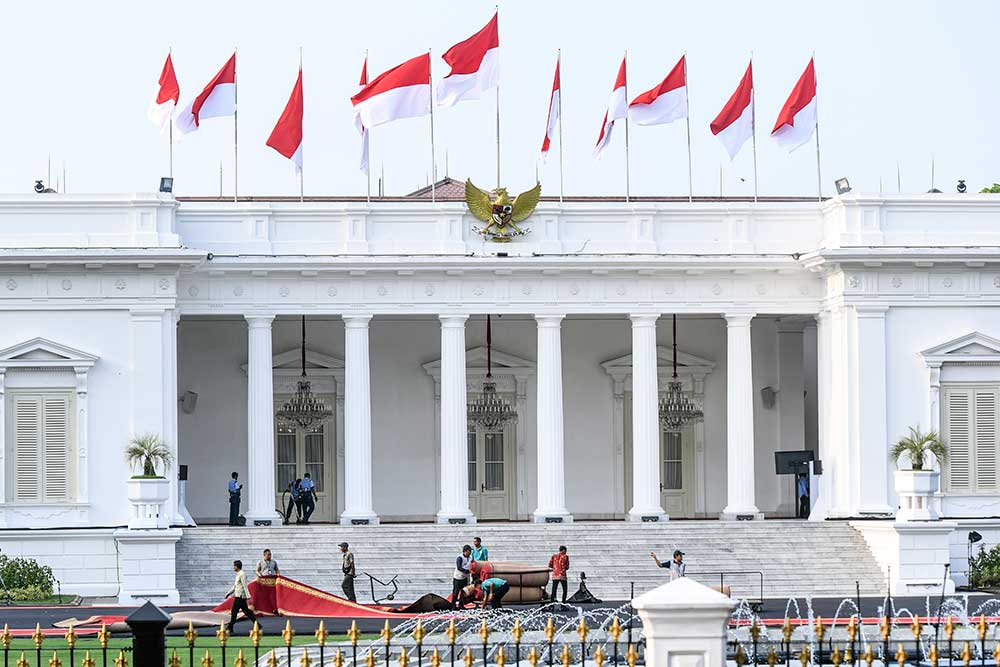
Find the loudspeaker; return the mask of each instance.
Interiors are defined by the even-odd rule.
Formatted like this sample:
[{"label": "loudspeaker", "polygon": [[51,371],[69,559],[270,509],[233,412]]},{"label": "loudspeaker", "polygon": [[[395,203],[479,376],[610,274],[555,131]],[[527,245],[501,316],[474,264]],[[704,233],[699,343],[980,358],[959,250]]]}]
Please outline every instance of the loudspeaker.
[{"label": "loudspeaker", "polygon": [[777,390],[770,386],[766,386],[760,390],[763,407],[766,409],[773,409],[776,401]]},{"label": "loudspeaker", "polygon": [[191,391],[185,391],[183,395],[179,399],[180,406],[182,411],[187,414],[192,414],[195,410],[198,398],[198,394]]},{"label": "loudspeaker", "polygon": [[188,477],[188,466],[183,464],[179,465],[179,469],[178,478],[179,481],[187,481]]}]

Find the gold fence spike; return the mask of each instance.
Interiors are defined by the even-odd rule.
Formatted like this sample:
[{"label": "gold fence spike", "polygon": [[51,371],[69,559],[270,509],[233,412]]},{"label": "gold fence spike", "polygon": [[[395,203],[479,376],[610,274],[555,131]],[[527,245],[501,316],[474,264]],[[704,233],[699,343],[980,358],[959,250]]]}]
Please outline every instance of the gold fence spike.
[{"label": "gold fence spike", "polygon": [[346,634],[347,638],[351,641],[352,646],[357,646],[360,635],[357,625],[356,620],[352,620],[351,626]]},{"label": "gold fence spike", "polygon": [[24,652],[22,651],[19,658],[16,663],[16,667],[30,667],[29,664],[25,658]]},{"label": "gold fence spike", "polygon": [[848,639],[852,642],[855,640],[858,628],[857,623],[857,615],[851,615],[847,628]]},{"label": "gold fence spike", "polygon": [[839,648],[835,648],[830,655],[830,659],[834,667],[838,667],[843,661],[843,656],[840,651]]},{"label": "gold fence spike", "polygon": [[995,647],[992,653],[995,662],[1000,666],[1000,642]]},{"label": "gold fence spike", "polygon": [[[118,657],[114,661],[115,667],[128,667],[128,662],[124,652],[124,650],[120,650]],[[210,663],[207,667],[213,667]]]},{"label": "gold fence spike", "polygon": [[401,650],[398,659],[398,663],[399,667],[407,667],[408,661],[408,657],[405,649]]},{"label": "gold fence spike", "polygon": [[605,656],[602,647],[598,645],[593,657],[596,667],[603,667],[605,660]]},{"label": "gold fence spike", "polygon": [[9,630],[7,622],[6,624],[5,622],[3,632],[0,636],[0,643],[5,650],[9,649],[12,639],[12,635]]},{"label": "gold fence spike", "polygon": [[513,638],[516,644],[520,644],[523,634],[523,630],[519,619],[520,618],[516,619],[511,631],[512,638]]},{"label": "gold fence spike", "polygon": [[968,641],[966,641],[962,651],[960,657],[964,665],[968,666],[971,663],[972,655],[970,644]]},{"label": "gold fence spike", "polygon": [[895,658],[899,667],[904,667],[908,656],[902,644],[903,643],[899,643]]},{"label": "gold fence spike", "polygon": [[365,659],[365,663],[366,667],[374,667],[375,663],[375,659],[371,648],[369,646]]},{"label": "gold fence spike", "polygon": [[789,618],[786,618],[784,623],[782,626],[782,634],[785,642],[788,643],[790,640],[793,632],[793,628]]},{"label": "gold fence spike", "polygon": [[922,628],[918,617],[914,615],[911,625],[911,630],[914,636],[915,640],[919,641]]},{"label": "gold fence spike", "polygon": [[579,624],[577,629],[577,633],[580,639],[581,643],[585,643],[588,634],[590,630],[586,623],[585,617],[581,615]]},{"label": "gold fence spike", "polygon": [[636,662],[639,656],[633,644],[629,644],[628,650],[626,654],[626,661],[629,667],[635,667]]},{"label": "gold fence spike", "polygon": [[263,634],[259,624],[259,621],[255,620],[252,629],[249,634],[252,644],[255,648],[259,647]]},{"label": "gold fence spike", "polygon": [[867,645],[865,653],[861,657],[864,661],[868,667],[872,667],[871,666],[875,658],[875,654],[874,653],[871,645]]},{"label": "gold fence spike", "polygon": [[550,616],[549,616],[544,630],[546,638],[549,643],[553,642],[555,634],[555,628],[554,619]]},{"label": "gold fence spike", "polygon": [[490,633],[486,619],[484,618],[482,622],[479,630],[478,635],[483,642],[487,642]]},{"label": "gold fence spike", "polygon": [[193,626],[193,622],[189,621],[188,627],[184,634],[185,639],[188,643],[189,646],[193,646],[198,634]]},{"label": "gold fence spike", "polygon": [[[91,658],[89,650],[85,654],[80,667],[95,667],[96,664],[94,660]],[[181,664],[179,658],[176,664],[171,662],[168,667],[181,667]],[[176,655],[176,648],[175,653]]]},{"label": "gold fence spike", "polygon": [[530,650],[527,658],[530,666],[532,667],[536,667],[539,661],[539,657],[536,649],[533,645]]},{"label": "gold fence spike", "polygon": [[278,667],[278,658],[277,660],[275,649],[272,649],[267,661],[267,667]]},{"label": "gold fence spike", "polygon": [[324,646],[329,633],[327,631],[325,627],[325,622],[321,619],[318,627],[314,634],[317,641],[320,646]]},{"label": "gold fence spike", "polygon": [[219,630],[216,631],[216,636],[220,646],[225,646],[230,636],[230,633],[226,627],[224,622],[220,622]]},{"label": "gold fence spike", "polygon": [[563,644],[563,649],[560,657],[563,667],[570,667],[571,661],[571,655],[570,650],[568,644]]},{"label": "gold fence spike", "polygon": [[938,667],[940,655],[936,644],[932,644],[928,653],[927,657],[932,667]]},{"label": "gold fence spike", "polygon": [[432,653],[430,658],[430,662],[432,667],[439,667],[441,663],[440,655],[437,647],[435,647]]},{"label": "gold fence spike", "polygon": [[944,626],[945,634],[946,638],[950,641],[952,640],[954,631],[954,624],[951,616],[949,615]]},{"label": "gold fence spike", "polygon": [[334,654],[333,665],[335,667],[343,667],[344,663],[344,659],[342,651],[338,648]]},{"label": "gold fence spike", "polygon": [[746,662],[746,656],[743,650],[741,645],[737,645],[736,653],[735,654],[734,659],[738,667],[742,667]]},{"label": "gold fence spike", "polygon": [[299,661],[299,667],[310,667],[312,662],[309,657],[307,648],[303,647],[302,655]]},{"label": "gold fence spike", "polygon": [[74,648],[77,640],[78,636],[73,627],[71,623],[65,634],[64,639],[70,648]]},{"label": "gold fence spike", "polygon": [[44,640],[44,634],[40,627],[40,623],[36,623],[36,628],[34,632],[31,636],[31,640],[32,639],[36,648],[40,648]]},{"label": "gold fence spike", "polygon": [[822,642],[825,634],[825,628],[823,624],[823,620],[821,616],[817,616],[815,622],[815,634],[819,642]]},{"label": "gold fence spike", "polygon": [[890,627],[888,616],[883,616],[879,626],[880,630],[880,635],[884,641],[888,640],[891,630],[891,625]]},{"label": "gold fence spike", "polygon": [[463,656],[463,663],[465,667],[472,667],[474,661],[472,655],[471,648],[467,647],[465,652]]},{"label": "gold fence spike", "polygon": [[[170,657],[168,660],[168,667],[182,667],[182,662],[177,652],[177,648],[174,648]],[[87,656],[89,659],[89,651]]]},{"label": "gold fence spike", "polygon": [[247,667],[247,662],[243,654],[243,650],[239,648],[238,654],[234,660],[234,667]]},{"label": "gold fence spike", "polygon": [[802,666],[803,667],[807,667],[810,661],[810,657],[811,653],[807,645],[803,645],[802,649],[798,656],[798,658]]},{"label": "gold fence spike", "polygon": [[773,647],[771,646],[766,657],[767,662],[770,667],[775,667],[779,660],[778,656]]},{"label": "gold fence spike", "polygon": [[201,661],[202,667],[214,667],[214,660],[212,659],[210,651],[206,648],[205,654]]},{"label": "gold fence spike", "polygon": [[497,655],[495,663],[497,667],[504,667],[505,663],[504,652],[503,648],[501,647]]},{"label": "gold fence spike", "polygon": [[844,650],[844,662],[848,664],[854,664],[854,656],[852,651],[849,647]]},{"label": "gold fence spike", "polygon": [[451,619],[445,633],[449,640],[450,645],[454,646],[457,636],[456,624],[454,619]]},{"label": "gold fence spike", "polygon": [[756,642],[759,638],[761,631],[761,629],[757,622],[757,620],[755,617],[749,630],[749,634],[752,640]]},{"label": "gold fence spike", "polygon": [[106,623],[102,623],[101,628],[97,635],[98,640],[102,648],[102,649],[106,649],[110,638],[110,633],[107,629]]},{"label": "gold fence spike", "polygon": [[980,618],[977,624],[978,636],[981,641],[985,640],[988,628],[985,615],[983,613]]},{"label": "gold fence spike", "polygon": [[616,644],[619,640],[619,638],[622,631],[620,623],[617,614],[613,619],[611,625],[609,626],[608,633]]},{"label": "gold fence spike", "polygon": [[291,626],[290,619],[286,621],[286,625],[281,634],[286,646],[291,646],[294,638],[295,634]]},{"label": "gold fence spike", "polygon": [[52,657],[49,662],[49,667],[62,667],[62,661],[59,659],[57,651],[54,651]]},{"label": "gold fence spike", "polygon": [[412,633],[412,636],[417,646],[421,646],[423,638],[426,636],[426,632],[423,627],[422,623],[422,619],[418,619],[417,624]]},{"label": "gold fence spike", "polygon": [[383,627],[380,633],[380,637],[386,645],[389,645],[392,637],[392,632],[390,624],[388,619],[386,619]]}]

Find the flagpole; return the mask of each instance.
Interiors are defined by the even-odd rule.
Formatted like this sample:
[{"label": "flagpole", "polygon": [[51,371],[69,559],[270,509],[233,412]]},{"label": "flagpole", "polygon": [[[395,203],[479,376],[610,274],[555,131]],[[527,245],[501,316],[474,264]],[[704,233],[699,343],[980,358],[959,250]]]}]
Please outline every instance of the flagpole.
[{"label": "flagpole", "polygon": [[558,122],[559,130],[559,157],[560,179],[560,203],[563,203],[564,193],[563,162],[563,140],[562,117],[562,98],[561,75],[561,49],[557,49],[557,68],[560,72],[559,89],[559,96],[557,101],[559,118]]},{"label": "flagpole", "polygon": [[[496,104],[496,164],[497,188],[501,188],[501,153],[500,130],[500,92],[499,69],[499,45],[497,51],[497,69]],[[497,20],[499,25],[499,6],[495,5]]]},{"label": "flagpole", "polygon": [[435,104],[433,90],[433,86],[431,66],[432,61],[431,56],[431,49],[428,49],[429,69],[429,83],[430,105],[430,133],[431,155],[431,185],[432,203],[436,202],[436,182],[435,159],[434,120],[433,108]]},{"label": "flagpole", "polygon": [[[234,115],[233,113],[234,122],[234,203],[238,203],[238,120],[237,116],[238,110],[238,76],[234,66]],[[234,59],[238,50],[234,47]]]},{"label": "flagpole", "polygon": [[[173,118],[168,118],[168,130],[169,152],[169,176],[173,179]],[[172,56],[172,47],[168,47],[168,57]],[[174,111],[176,111],[177,104],[175,102]]]},{"label": "flagpole", "polygon": [[626,49],[624,60],[626,71],[626,79],[624,87],[626,110],[626,115],[624,119],[625,123],[625,163],[626,191],[625,200],[628,204],[630,200],[630,176],[629,153],[629,120],[628,116],[627,69],[627,51]]},{"label": "flagpole", "polygon": [[[753,87],[753,83],[751,78],[751,104],[752,138],[753,168],[754,176],[754,202],[758,202],[758,182],[757,159],[756,134],[755,101],[755,92]],[[750,59],[751,76],[752,78],[752,59],[753,53],[751,50]]]},{"label": "flagpole", "polygon": [[[304,203],[304,152],[302,143],[304,143],[304,137],[301,144],[300,142],[300,149],[302,153],[300,157],[302,164],[299,169],[300,193],[300,203]],[[303,47],[300,45],[300,77],[302,76],[303,70]],[[304,109],[304,103],[303,105],[303,111]]]},{"label": "flagpole", "polygon": [[[816,79],[816,120],[815,135],[816,151],[817,173],[818,201],[822,203],[822,183],[821,172],[820,149],[819,123],[818,102],[818,76]],[[815,76],[815,53],[813,52],[812,58],[814,71]]]},{"label": "flagpole", "polygon": [[[686,116],[687,144],[688,160],[689,188],[689,203],[693,202],[693,183],[692,168],[691,145],[690,122],[690,106],[688,103],[688,110]],[[687,53],[685,51],[684,56],[684,78],[686,90],[686,94],[689,103],[690,98],[689,93],[689,82],[687,74],[687,62],[686,57]]]},{"label": "flagpole", "polygon": [[[363,148],[367,153],[366,178],[367,191],[366,192],[366,203],[370,204],[371,200],[371,149],[371,137],[369,128],[364,128],[362,135],[362,140],[367,143]],[[364,64],[366,85],[368,80],[367,73],[368,49],[366,49]]]}]

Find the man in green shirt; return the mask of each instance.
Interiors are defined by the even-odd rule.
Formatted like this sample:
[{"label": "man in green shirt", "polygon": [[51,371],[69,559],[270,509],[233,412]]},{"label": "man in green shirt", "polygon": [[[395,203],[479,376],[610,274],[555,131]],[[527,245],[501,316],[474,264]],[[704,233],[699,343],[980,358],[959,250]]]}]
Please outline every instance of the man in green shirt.
[{"label": "man in green shirt", "polygon": [[481,538],[477,536],[473,540],[473,547],[471,555],[471,560],[479,562],[490,560],[489,559],[488,549],[484,546],[482,544]]}]

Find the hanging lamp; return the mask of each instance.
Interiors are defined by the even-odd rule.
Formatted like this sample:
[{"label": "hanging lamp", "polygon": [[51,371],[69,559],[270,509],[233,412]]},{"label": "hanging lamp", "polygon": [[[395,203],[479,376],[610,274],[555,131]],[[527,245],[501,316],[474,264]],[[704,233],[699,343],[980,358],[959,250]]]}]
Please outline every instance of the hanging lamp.
[{"label": "hanging lamp", "polygon": [[333,413],[320,398],[311,392],[311,382],[307,379],[306,368],[306,344],[305,315],[301,319],[301,374],[295,395],[277,411],[276,417],[280,422],[293,423],[305,429],[331,417]]},{"label": "hanging lamp", "polygon": [[492,344],[491,325],[491,318],[488,314],[486,331],[487,353],[487,374],[483,383],[481,395],[467,404],[467,418],[470,424],[475,424],[492,431],[498,430],[511,421],[516,421],[517,416],[516,412],[508,402],[497,394],[491,371],[491,348]]},{"label": "hanging lamp", "polygon": [[677,371],[677,315],[673,314],[673,373],[666,392],[659,404],[659,419],[664,428],[669,431],[678,431],[688,424],[702,421],[704,417],[703,411],[691,400],[683,390]]}]

